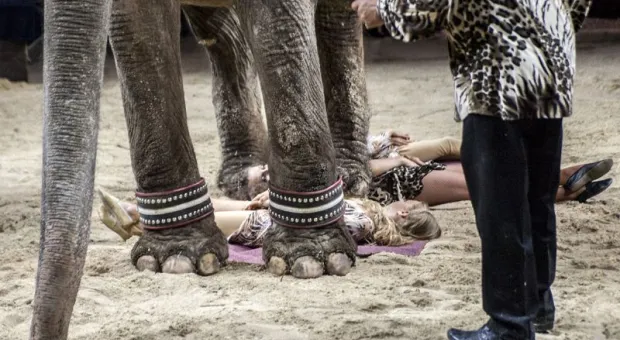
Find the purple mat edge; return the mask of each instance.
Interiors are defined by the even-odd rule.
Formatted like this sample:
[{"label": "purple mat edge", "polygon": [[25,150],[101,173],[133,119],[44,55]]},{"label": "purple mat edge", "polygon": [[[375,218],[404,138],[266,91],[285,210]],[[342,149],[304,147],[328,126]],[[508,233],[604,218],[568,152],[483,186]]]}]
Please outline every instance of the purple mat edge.
[{"label": "purple mat edge", "polygon": [[[391,253],[408,256],[415,256],[419,255],[426,245],[427,241],[416,241],[410,244],[398,247],[366,245],[358,247],[358,254],[364,255],[380,253],[382,252]],[[228,261],[231,262],[254,264],[264,265],[262,258],[262,248],[250,248],[238,245],[229,244],[229,257]]]}]

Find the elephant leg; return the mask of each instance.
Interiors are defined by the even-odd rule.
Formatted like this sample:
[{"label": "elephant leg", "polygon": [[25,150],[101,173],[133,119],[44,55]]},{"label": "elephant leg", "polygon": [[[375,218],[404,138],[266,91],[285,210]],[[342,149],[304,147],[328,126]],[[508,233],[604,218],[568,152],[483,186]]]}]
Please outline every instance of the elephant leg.
[{"label": "elephant leg", "polygon": [[266,164],[267,131],[261,115],[262,101],[260,86],[254,65],[254,59],[247,41],[242,32],[238,17],[232,9],[189,6],[183,6],[183,10],[199,43],[206,47],[211,61],[213,76],[213,98],[222,154],[222,160],[218,174],[218,185],[227,197],[242,200],[251,199],[248,189],[247,172],[248,167]]},{"label": "elephant leg", "polygon": [[43,174],[41,210],[41,229],[40,248],[30,336],[30,340],[67,340],[69,324],[81,279],[90,235],[90,220],[92,209],[101,88],[103,83],[103,69],[105,57],[105,41],[110,12],[110,2],[102,1],[82,2],[49,0],[45,2],[44,71],[44,83]]},{"label": "elephant leg", "polygon": [[357,18],[356,14],[350,7],[351,0],[319,0],[316,15],[316,31],[327,114],[334,145],[338,172],[343,178],[348,193],[357,196],[365,196],[368,192],[368,187],[371,177],[368,163],[369,159],[367,144],[370,117],[368,108],[364,66],[362,31],[362,25]]},{"label": "elephant leg", "polygon": [[145,231],[133,248],[131,256],[133,264],[140,270],[162,271],[168,273],[181,273],[194,272],[203,275],[216,273],[228,257],[227,243],[224,236],[216,225],[206,186],[201,179],[187,125],[180,59],[180,6],[177,0],[114,0],[110,28],[110,39],[117,65],[129,135],[132,165],[137,185],[138,208]]},{"label": "elephant leg", "polygon": [[314,24],[316,2],[312,0],[256,0],[252,1],[239,1],[238,6],[240,15],[247,24],[248,38],[253,50],[264,96],[270,144],[269,168],[270,174],[270,209],[273,225],[264,234],[263,257],[270,272],[279,275],[289,272],[295,277],[304,278],[317,277],[325,273],[339,275],[348,273],[355,260],[356,246],[345,226],[342,217],[343,209],[342,188],[337,179],[335,154],[326,113]]}]

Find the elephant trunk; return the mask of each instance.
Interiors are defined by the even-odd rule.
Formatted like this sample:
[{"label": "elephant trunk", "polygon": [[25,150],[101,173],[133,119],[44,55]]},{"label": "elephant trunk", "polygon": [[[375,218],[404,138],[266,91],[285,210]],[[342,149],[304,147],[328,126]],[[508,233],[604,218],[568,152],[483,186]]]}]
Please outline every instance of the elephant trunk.
[{"label": "elephant trunk", "polygon": [[44,114],[42,212],[40,250],[30,339],[62,340],[67,338],[69,323],[83,271],[90,231],[100,99],[103,76],[107,30],[110,12],[110,1],[69,1],[49,0],[45,2],[44,39]]}]

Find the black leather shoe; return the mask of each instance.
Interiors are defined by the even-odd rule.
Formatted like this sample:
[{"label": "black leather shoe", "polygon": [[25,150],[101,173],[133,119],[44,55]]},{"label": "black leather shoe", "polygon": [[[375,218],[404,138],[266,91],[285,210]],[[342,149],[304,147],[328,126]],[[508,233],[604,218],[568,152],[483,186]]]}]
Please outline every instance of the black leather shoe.
[{"label": "black leather shoe", "polygon": [[568,179],[564,187],[567,190],[572,192],[576,191],[584,186],[589,183],[603,176],[610,170],[613,165],[613,159],[606,159],[601,161],[590,163],[583,166],[572,175]]},{"label": "black leather shoe", "polygon": [[521,339],[518,337],[508,336],[509,334],[505,332],[502,334],[500,334],[491,329],[488,325],[484,325],[479,330],[475,331],[465,331],[458,329],[451,328],[448,332],[448,339],[451,340],[514,340]]},{"label": "black leather shoe", "polygon": [[447,334],[449,340],[521,340],[534,339],[534,335],[533,330],[529,331],[531,332],[528,337],[520,336],[512,332],[507,330],[500,333],[494,330],[486,324],[479,329],[475,331],[467,331],[456,329],[450,329]]},{"label": "black leather shoe", "polygon": [[455,329],[450,329],[447,334],[449,340],[499,340],[501,339],[500,335],[493,331],[486,325],[478,330],[474,331],[467,331]]},{"label": "black leather shoe", "polygon": [[589,199],[603,192],[613,183],[613,179],[609,178],[609,179],[593,182],[588,183],[585,187],[585,191],[580,194],[576,199],[578,202],[583,203]]}]

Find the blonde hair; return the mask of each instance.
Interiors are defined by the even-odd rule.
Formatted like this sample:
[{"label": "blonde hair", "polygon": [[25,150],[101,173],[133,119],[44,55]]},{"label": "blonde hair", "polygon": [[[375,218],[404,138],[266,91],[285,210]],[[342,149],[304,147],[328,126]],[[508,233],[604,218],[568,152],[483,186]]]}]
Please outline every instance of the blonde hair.
[{"label": "blonde hair", "polygon": [[437,238],[441,236],[441,229],[435,218],[431,213],[427,204],[420,202],[419,208],[409,212],[410,216],[406,225],[402,226],[398,226],[395,221],[386,215],[384,211],[384,207],[377,202],[366,199],[354,199],[361,206],[367,215],[374,223],[374,228],[372,234],[374,241],[377,245],[392,246],[398,246],[407,244],[417,240],[429,240]]}]

